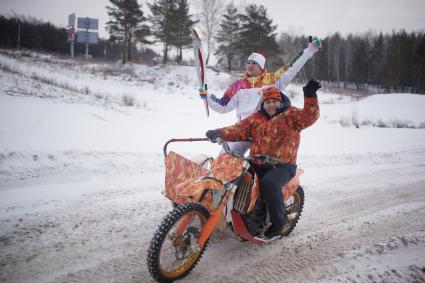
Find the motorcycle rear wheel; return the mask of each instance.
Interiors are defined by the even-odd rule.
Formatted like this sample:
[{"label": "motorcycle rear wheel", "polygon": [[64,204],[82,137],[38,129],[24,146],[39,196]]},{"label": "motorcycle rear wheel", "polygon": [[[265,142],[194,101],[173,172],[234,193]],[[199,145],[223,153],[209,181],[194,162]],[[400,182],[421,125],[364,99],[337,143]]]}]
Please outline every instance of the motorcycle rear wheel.
[{"label": "motorcycle rear wheel", "polygon": [[155,233],[149,247],[147,260],[149,271],[154,278],[160,282],[171,282],[185,277],[195,266],[201,257],[206,247],[206,243],[201,250],[198,246],[198,241],[201,231],[209,216],[209,212],[204,206],[199,203],[190,203],[178,206],[167,215],[162,222]]},{"label": "motorcycle rear wheel", "polygon": [[288,204],[285,204],[285,211],[288,215],[293,213],[297,213],[296,214],[295,218],[292,219],[288,221],[288,222],[284,227],[282,231],[282,236],[287,236],[292,232],[296,225],[301,215],[303,209],[304,203],[304,192],[302,187],[298,185],[298,187],[294,193],[291,197]]}]

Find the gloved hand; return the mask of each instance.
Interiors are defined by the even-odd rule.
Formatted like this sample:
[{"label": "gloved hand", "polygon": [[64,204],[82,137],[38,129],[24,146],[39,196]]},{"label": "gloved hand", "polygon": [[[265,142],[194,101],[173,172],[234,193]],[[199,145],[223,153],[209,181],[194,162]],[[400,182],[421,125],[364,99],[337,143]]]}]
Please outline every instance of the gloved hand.
[{"label": "gloved hand", "polygon": [[217,142],[217,138],[222,136],[220,134],[218,131],[219,130],[208,130],[206,133],[207,138],[212,142],[214,143]]},{"label": "gloved hand", "polygon": [[320,39],[316,39],[309,43],[307,47],[304,51],[311,56],[312,56],[323,47]]},{"label": "gloved hand", "polygon": [[303,87],[304,96],[308,98],[317,97],[316,91],[321,88],[321,86],[319,82],[313,79],[310,79],[308,83]]},{"label": "gloved hand", "polygon": [[207,93],[204,87],[200,87],[199,90],[199,94],[202,99],[206,99],[207,97]]}]

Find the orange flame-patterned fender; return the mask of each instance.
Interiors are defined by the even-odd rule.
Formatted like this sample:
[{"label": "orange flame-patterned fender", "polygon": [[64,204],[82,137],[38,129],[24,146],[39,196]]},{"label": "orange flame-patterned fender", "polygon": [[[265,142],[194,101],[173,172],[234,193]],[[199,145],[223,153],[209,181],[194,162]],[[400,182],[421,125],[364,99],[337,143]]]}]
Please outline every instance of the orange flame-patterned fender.
[{"label": "orange flame-patterned fender", "polygon": [[243,162],[241,159],[234,157],[226,153],[222,153],[215,159],[214,159],[211,165],[211,171],[214,177],[221,180],[225,180],[229,181],[234,179],[242,174],[242,170]]},{"label": "orange flame-patterned fender", "polygon": [[[195,177],[197,178],[190,179],[173,187],[174,196],[173,201],[178,204],[181,204],[189,202],[198,201],[205,189],[218,190],[222,190],[224,187],[220,181],[211,178],[199,177]],[[209,192],[201,203],[210,211],[213,207],[212,196]]]},{"label": "orange flame-patterned fender", "polygon": [[[300,183],[299,176],[303,174],[305,170],[301,169],[298,169],[295,176],[284,186],[282,188],[282,192],[284,197],[284,201],[286,201],[291,197],[298,187]],[[251,212],[254,207],[260,192],[259,179],[257,175],[255,176],[255,180],[251,193],[251,197],[250,204],[249,204],[247,212]]]},{"label": "orange flame-patterned fender", "polygon": [[300,183],[299,176],[303,174],[305,170],[301,169],[297,169],[296,175],[284,186],[282,188],[282,192],[284,196],[284,201],[287,201],[294,193],[298,187]]},{"label": "orange flame-patterned fender", "polygon": [[259,179],[257,175],[255,175],[254,182],[251,192],[251,196],[250,203],[247,210],[248,213],[251,212],[254,207],[260,192],[260,185]]},{"label": "orange flame-patterned fender", "polygon": [[166,155],[165,160],[165,167],[166,171],[165,180],[165,193],[166,197],[174,201],[175,197],[174,186],[181,183],[199,176],[204,176],[207,174],[207,170],[201,166],[190,160],[176,153],[171,151]]}]

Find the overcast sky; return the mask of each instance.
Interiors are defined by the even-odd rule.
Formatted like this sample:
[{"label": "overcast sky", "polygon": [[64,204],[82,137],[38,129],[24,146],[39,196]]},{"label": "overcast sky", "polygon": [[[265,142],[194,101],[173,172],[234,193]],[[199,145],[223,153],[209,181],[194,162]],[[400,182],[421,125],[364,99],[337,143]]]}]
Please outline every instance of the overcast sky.
[{"label": "overcast sky", "polygon": [[[403,28],[409,31],[414,30],[425,30],[425,0],[303,0],[299,1],[277,0],[235,0],[234,3],[254,3],[264,5],[272,19],[274,24],[278,25],[278,30],[297,34],[312,35],[323,37],[338,31],[344,35],[348,33],[360,33],[370,30],[387,32],[389,33],[393,30],[399,30]],[[20,15],[30,15],[42,20],[49,21],[59,26],[66,26],[68,22],[68,15],[74,12],[80,17],[90,17],[99,19],[100,36],[106,38],[105,23],[108,19],[105,6],[110,4],[108,0],[0,0],[0,13],[11,15],[11,10]],[[140,1],[146,16],[148,12],[146,1]],[[197,0],[189,0],[190,4]]]}]

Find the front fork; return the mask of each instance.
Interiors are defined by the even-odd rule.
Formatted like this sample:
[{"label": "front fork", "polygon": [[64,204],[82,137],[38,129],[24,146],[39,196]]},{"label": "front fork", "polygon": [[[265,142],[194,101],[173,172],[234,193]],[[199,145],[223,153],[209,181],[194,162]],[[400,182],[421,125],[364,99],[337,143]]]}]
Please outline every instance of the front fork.
[{"label": "front fork", "polygon": [[[220,201],[218,206],[212,211],[210,216],[203,227],[197,242],[198,242],[198,248],[201,249],[204,247],[206,242],[209,238],[220,220],[220,216],[225,206],[229,199],[234,193],[237,187],[234,183],[229,183]],[[180,220],[176,230],[176,235],[181,235],[194,218],[194,214],[186,215]]]},{"label": "front fork", "polygon": [[226,190],[221,199],[217,208],[212,211],[211,215],[208,219],[201,232],[200,236],[198,240],[198,245],[201,250],[204,247],[206,242],[209,238],[220,220],[220,216],[229,200],[229,198],[233,196],[240,183],[243,182],[245,176],[250,166],[249,161],[243,160],[243,169],[238,182],[235,183],[231,182],[226,184]]},{"label": "front fork", "polygon": [[[245,175],[249,167],[249,162],[244,160],[243,166],[243,170],[238,183],[237,184],[230,182],[225,185],[225,192],[222,197],[217,207],[211,212],[210,216],[203,227],[197,242],[198,242],[198,248],[203,249],[207,241],[215,229],[217,225],[220,220],[220,216],[229,200],[229,198],[233,196],[237,188],[239,183],[242,182]],[[181,220],[177,229],[177,233],[182,233],[185,229],[188,224],[193,220],[193,215],[187,215]]]},{"label": "front fork", "polygon": [[217,208],[216,208],[212,211],[210,216],[206,222],[203,228],[202,228],[200,236],[198,240],[198,245],[201,250],[204,247],[206,242],[209,238],[215,229],[215,228],[220,220],[220,216],[224,209],[226,204],[231,196],[233,195],[237,187],[238,186],[232,183],[229,183],[228,187],[225,192]]}]

